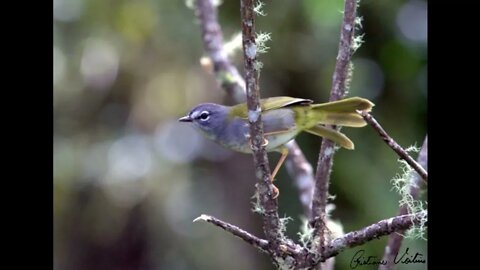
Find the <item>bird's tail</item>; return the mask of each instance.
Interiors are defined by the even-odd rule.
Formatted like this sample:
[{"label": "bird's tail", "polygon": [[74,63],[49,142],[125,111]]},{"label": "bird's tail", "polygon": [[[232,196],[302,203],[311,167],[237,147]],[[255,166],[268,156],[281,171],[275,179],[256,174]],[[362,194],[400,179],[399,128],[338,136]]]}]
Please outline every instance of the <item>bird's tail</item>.
[{"label": "bird's tail", "polygon": [[311,113],[313,113],[315,117],[317,122],[316,124],[320,124],[335,125],[351,127],[362,127],[366,125],[366,123],[362,117],[362,116],[357,113],[357,110],[370,112],[374,104],[366,99],[358,97],[353,97],[336,101],[318,104],[313,104],[312,107]]},{"label": "bird's tail", "polygon": [[318,126],[315,126],[305,130],[307,132],[315,135],[329,139],[333,141],[339,145],[347,149],[352,150],[354,149],[354,143],[345,135],[337,130],[328,128],[321,125],[316,125]]}]

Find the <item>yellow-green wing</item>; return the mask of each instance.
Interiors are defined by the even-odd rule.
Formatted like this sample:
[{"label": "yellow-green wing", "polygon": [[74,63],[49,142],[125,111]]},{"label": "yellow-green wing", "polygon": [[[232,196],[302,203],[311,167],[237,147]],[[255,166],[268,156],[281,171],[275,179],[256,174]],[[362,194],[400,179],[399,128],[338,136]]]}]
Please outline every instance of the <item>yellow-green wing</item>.
[{"label": "yellow-green wing", "polygon": [[[284,96],[278,97],[273,97],[260,100],[262,112],[294,105],[308,105],[313,103],[313,101],[308,99],[296,98]],[[230,112],[230,116],[234,116],[242,118],[247,118],[248,113],[247,104],[243,103],[232,107]]]}]

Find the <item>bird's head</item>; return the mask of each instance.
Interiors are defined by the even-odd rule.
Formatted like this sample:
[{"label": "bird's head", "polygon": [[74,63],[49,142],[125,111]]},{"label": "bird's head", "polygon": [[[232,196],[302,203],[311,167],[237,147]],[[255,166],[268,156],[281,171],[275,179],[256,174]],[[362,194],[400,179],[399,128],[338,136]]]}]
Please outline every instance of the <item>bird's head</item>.
[{"label": "bird's head", "polygon": [[227,120],[229,111],[228,107],[212,103],[203,103],[205,104],[200,104],[195,107],[185,116],[178,119],[181,122],[191,122],[197,128],[203,132],[208,137],[215,140],[218,135],[217,133],[221,131],[226,123],[224,122]]}]

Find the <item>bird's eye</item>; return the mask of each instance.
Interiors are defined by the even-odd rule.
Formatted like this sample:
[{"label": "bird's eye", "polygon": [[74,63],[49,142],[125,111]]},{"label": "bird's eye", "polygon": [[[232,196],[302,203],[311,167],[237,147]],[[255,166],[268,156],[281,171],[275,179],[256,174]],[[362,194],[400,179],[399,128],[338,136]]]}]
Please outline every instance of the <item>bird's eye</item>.
[{"label": "bird's eye", "polygon": [[210,112],[204,111],[199,115],[199,119],[202,121],[206,121],[208,120],[210,115],[209,113]]}]

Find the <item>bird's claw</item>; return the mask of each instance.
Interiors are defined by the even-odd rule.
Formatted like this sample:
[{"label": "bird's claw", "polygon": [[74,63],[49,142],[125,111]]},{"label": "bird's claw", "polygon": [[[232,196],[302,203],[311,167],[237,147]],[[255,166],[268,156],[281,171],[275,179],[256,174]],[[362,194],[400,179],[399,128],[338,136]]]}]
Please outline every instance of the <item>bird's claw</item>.
[{"label": "bird's claw", "polygon": [[262,147],[264,147],[268,145],[269,142],[266,138],[262,138],[264,139],[263,145],[262,143]]},{"label": "bird's claw", "polygon": [[278,188],[274,185],[272,183],[273,195],[273,199],[275,199],[279,196],[279,192],[280,193]]},{"label": "bird's claw", "polygon": [[[264,141],[262,145],[260,146],[265,147],[269,144],[269,141],[265,138],[263,138]],[[249,140],[250,146],[253,150],[253,145],[251,137]]]}]

